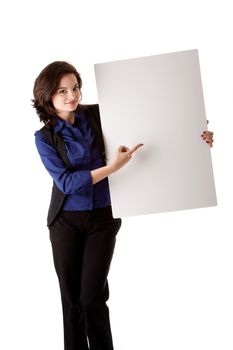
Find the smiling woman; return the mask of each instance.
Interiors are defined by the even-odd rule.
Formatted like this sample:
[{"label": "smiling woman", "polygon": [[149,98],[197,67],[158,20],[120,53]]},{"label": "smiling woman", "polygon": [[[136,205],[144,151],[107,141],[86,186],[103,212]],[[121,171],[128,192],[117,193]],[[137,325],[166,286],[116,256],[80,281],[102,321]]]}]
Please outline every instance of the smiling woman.
[{"label": "smiling woman", "polygon": [[34,87],[34,97],[33,104],[41,121],[46,125],[35,134],[36,145],[43,164],[52,177],[54,182],[48,216],[48,225],[53,252],[55,269],[59,280],[62,300],[64,327],[64,344],[66,350],[86,349],[97,350],[112,350],[113,346],[107,302],[109,295],[107,278],[114,250],[117,233],[121,225],[121,218],[114,219],[112,215],[108,182],[107,177],[122,167],[131,159],[132,155],[141,145],[137,145],[130,150],[125,146],[120,146],[114,159],[110,165],[105,164],[105,153],[98,105],[80,105],[82,81],[79,74],[73,66],[66,62],[56,61],[47,66],[36,79]]},{"label": "smiling woman", "polygon": [[55,107],[58,116],[62,119],[71,123],[72,125],[74,122],[74,113],[70,113],[77,109],[77,107],[81,97],[81,95],[76,75],[72,73],[61,78],[57,92],[53,95],[51,99],[54,107]]},{"label": "smiling woman", "polygon": [[[61,111],[68,112],[68,114],[76,109],[82,96],[81,94],[82,80],[75,67],[66,62],[60,61],[55,61],[43,69],[35,81],[33,93],[34,95],[33,104],[41,121],[45,123],[50,122],[51,126],[54,123],[53,116],[60,113],[59,117],[65,116]],[[72,104],[75,100],[77,103]],[[68,105],[64,104],[68,101]],[[65,113],[66,117],[67,113]]]}]

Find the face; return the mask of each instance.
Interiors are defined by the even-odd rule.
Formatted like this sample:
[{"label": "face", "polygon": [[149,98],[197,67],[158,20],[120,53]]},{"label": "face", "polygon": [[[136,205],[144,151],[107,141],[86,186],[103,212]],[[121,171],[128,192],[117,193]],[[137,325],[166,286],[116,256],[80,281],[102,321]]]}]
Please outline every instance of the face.
[{"label": "face", "polygon": [[76,76],[73,74],[68,74],[61,78],[58,88],[56,92],[52,97],[51,99],[54,107],[59,117],[63,119],[67,120],[73,115],[73,111],[75,111],[78,105],[80,98],[81,95]]}]

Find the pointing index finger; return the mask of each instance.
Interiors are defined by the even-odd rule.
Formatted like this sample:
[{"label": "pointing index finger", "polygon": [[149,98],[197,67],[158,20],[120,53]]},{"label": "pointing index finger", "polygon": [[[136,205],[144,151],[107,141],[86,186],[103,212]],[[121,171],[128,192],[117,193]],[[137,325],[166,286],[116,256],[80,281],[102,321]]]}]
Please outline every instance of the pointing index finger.
[{"label": "pointing index finger", "polygon": [[138,151],[136,150],[143,146],[143,144],[141,143],[139,144],[138,144],[133,147],[129,150],[129,152],[131,155],[136,151]]}]

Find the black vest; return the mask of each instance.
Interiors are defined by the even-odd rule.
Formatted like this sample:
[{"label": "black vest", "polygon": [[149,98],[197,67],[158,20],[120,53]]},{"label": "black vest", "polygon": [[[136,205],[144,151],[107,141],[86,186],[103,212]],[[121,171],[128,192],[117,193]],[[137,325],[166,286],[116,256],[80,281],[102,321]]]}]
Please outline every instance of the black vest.
[{"label": "black vest", "polygon": [[[93,132],[94,136],[94,141],[102,154],[105,162],[105,150],[102,131],[100,118],[99,109],[98,105],[87,105],[85,106],[80,106],[80,110],[84,110],[89,124]],[[71,172],[77,171],[72,166],[67,156],[63,137],[59,132],[55,134],[53,126],[45,125],[40,131],[43,135],[44,140],[49,144],[56,149],[67,168]],[[53,183],[51,198],[47,219],[47,225],[49,226],[54,220],[58,214],[61,209],[66,196],[56,185],[54,181]]]}]

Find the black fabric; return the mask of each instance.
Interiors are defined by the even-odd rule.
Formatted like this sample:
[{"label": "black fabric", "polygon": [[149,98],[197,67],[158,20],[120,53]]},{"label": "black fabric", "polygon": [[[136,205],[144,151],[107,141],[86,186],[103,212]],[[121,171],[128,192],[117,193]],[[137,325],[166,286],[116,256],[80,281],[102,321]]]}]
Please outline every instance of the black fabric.
[{"label": "black fabric", "polygon": [[106,302],[109,297],[109,293],[107,277],[109,270],[114,250],[117,233],[121,225],[121,219],[113,219],[110,207],[88,211],[61,211],[50,226],[50,239],[52,244],[54,263],[59,280],[63,310],[64,336],[64,346],[65,350],[85,350],[89,349],[87,339],[88,339],[91,350],[113,350],[113,345],[109,317],[109,312]]},{"label": "black fabric", "polygon": [[[100,119],[99,108],[97,104],[93,105],[88,105],[81,107],[85,111],[87,119],[89,124],[92,129],[94,136],[94,141],[99,149],[105,161],[105,149]],[[55,133],[52,126],[46,125],[39,131],[43,134],[44,140],[53,147],[55,148],[66,165],[68,170],[72,172],[75,170],[70,163],[68,158],[66,152],[65,146],[63,138],[59,133]],[[51,197],[47,219],[47,225],[49,226],[57,216],[59,212],[62,208],[66,195],[58,188],[54,182],[53,183]]]}]

